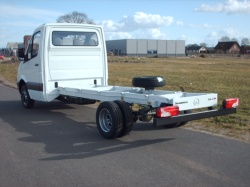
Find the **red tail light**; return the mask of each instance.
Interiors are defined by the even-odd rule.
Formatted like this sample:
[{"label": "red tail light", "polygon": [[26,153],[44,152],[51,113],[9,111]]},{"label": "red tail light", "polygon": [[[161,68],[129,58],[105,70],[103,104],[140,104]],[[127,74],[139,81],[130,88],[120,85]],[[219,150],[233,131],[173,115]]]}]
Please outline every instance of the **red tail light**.
[{"label": "red tail light", "polygon": [[231,99],[227,99],[223,101],[223,107],[224,109],[235,108],[238,106],[239,106],[239,98],[229,98]]},{"label": "red tail light", "polygon": [[167,107],[162,107],[157,109],[156,113],[157,117],[161,117],[160,118],[164,117],[168,117],[175,116],[179,115],[180,111],[179,113],[179,107],[177,106],[165,106]]}]

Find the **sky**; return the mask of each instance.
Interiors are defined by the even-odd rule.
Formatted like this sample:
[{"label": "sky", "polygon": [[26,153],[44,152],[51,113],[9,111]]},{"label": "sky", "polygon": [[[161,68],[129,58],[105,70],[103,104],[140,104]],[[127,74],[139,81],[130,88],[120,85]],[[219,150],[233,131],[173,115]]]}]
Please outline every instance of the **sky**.
[{"label": "sky", "polygon": [[66,0],[0,0],[0,48],[5,47],[8,42],[23,42],[23,36],[32,34],[35,28],[45,23],[55,23],[59,16],[77,11],[77,12],[84,13],[98,25],[103,25],[106,40],[125,39],[151,39],[174,40],[185,40],[186,45],[205,43],[210,47],[215,46],[220,38],[227,35],[230,38],[236,38],[240,45],[242,38],[246,38],[250,39],[250,0]]}]

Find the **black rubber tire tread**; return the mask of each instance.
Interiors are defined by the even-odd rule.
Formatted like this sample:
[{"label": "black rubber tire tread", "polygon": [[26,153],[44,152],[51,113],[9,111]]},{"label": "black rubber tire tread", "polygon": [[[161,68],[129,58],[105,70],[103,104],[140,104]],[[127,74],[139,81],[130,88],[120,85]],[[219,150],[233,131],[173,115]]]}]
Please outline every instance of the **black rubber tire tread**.
[{"label": "black rubber tire tread", "polygon": [[126,102],[119,100],[115,100],[117,101],[114,101],[119,107],[122,113],[123,119],[123,127],[121,132],[119,136],[117,137],[121,137],[126,135],[130,133],[133,127],[134,120],[133,117],[132,110]]},{"label": "black rubber tire tread", "polygon": [[[186,122],[181,122],[177,124],[176,123],[176,127],[180,127],[185,125],[190,121],[184,121]],[[184,111],[184,114],[188,114],[192,113],[192,110],[188,110]]]},{"label": "black rubber tire tread", "polygon": [[134,77],[132,80],[132,85],[135,87],[142,87],[146,89],[154,89],[156,87],[161,87],[166,85],[166,81],[163,77],[159,76],[144,76],[140,77]]},{"label": "black rubber tire tread", "polygon": [[[173,124],[166,125],[165,127],[168,128],[177,128],[185,125],[190,121],[184,121],[186,122],[181,122]],[[187,110],[185,111],[184,111],[180,114],[187,114],[192,113],[192,110]]]},{"label": "black rubber tire tread", "polygon": [[34,107],[34,102],[35,102],[34,100],[30,98],[30,96],[28,92],[27,86],[24,84],[21,88],[20,92],[21,96],[21,101],[24,108],[30,109]]},{"label": "black rubber tire tread", "polygon": [[[118,137],[121,133],[123,126],[123,122],[122,113],[119,107],[116,103],[112,102],[102,102],[98,107],[96,113],[96,119],[97,127],[102,136],[108,139],[113,139]],[[104,109],[105,109],[110,113],[111,121],[112,119],[112,124],[110,130],[107,132],[104,131],[101,126],[99,118],[100,112]]]}]

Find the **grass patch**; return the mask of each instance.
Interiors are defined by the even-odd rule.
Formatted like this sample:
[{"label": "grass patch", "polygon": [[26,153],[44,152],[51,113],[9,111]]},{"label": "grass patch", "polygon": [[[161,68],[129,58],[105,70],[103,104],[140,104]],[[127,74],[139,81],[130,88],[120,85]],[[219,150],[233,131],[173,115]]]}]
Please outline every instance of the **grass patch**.
[{"label": "grass patch", "polygon": [[17,72],[19,63],[14,63],[10,62],[8,63],[0,63],[0,77],[1,77],[7,80],[12,83],[16,84],[17,76]]}]

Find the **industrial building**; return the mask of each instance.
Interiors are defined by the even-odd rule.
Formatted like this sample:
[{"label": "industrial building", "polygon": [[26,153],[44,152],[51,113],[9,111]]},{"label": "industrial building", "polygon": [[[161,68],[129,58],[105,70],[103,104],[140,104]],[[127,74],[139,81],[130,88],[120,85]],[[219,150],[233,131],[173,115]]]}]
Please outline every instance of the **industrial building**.
[{"label": "industrial building", "polygon": [[106,41],[107,51],[108,53],[111,52],[115,55],[120,55],[120,56],[124,55],[133,56],[180,56],[185,56],[185,41],[183,40],[162,40],[134,39],[123,39],[121,40],[112,40]]}]

